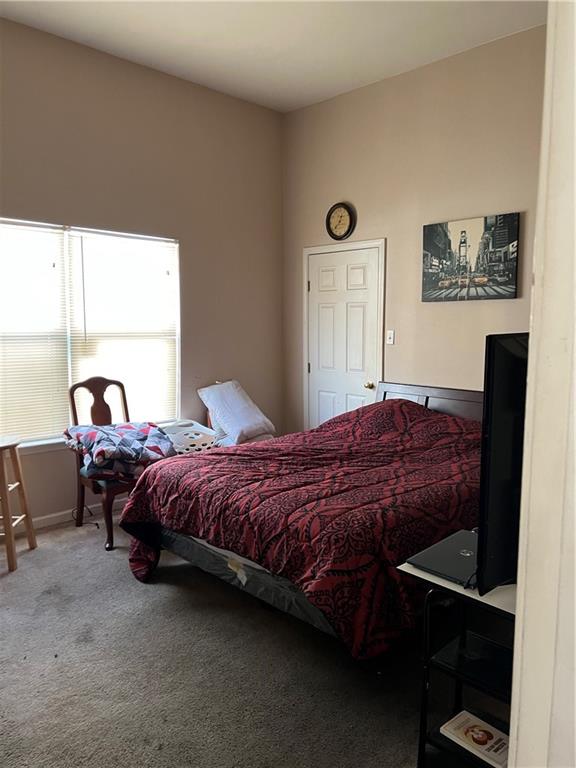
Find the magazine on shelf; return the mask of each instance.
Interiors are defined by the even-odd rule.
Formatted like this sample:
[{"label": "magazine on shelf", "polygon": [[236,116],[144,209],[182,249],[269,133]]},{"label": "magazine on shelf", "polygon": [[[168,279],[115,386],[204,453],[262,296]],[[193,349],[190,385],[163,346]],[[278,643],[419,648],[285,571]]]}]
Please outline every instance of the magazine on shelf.
[{"label": "magazine on shelf", "polygon": [[501,768],[507,765],[509,736],[466,710],[464,710],[440,727],[441,734],[477,756],[495,768]]}]

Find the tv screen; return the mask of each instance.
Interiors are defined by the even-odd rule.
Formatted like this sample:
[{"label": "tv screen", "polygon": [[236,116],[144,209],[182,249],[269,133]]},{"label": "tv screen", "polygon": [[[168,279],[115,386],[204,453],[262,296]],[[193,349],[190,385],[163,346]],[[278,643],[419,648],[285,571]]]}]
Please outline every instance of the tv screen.
[{"label": "tv screen", "polygon": [[478,533],[477,586],[481,595],[502,584],[516,582],[524,427],[528,350],[528,333],[487,335],[485,358],[484,402],[482,432],[480,499],[480,515]]}]

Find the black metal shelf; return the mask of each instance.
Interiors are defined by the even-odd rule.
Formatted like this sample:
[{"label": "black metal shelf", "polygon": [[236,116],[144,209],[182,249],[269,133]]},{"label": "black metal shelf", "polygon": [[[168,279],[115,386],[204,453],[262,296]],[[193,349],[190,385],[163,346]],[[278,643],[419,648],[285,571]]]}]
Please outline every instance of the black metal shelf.
[{"label": "black metal shelf", "polygon": [[462,638],[456,637],[442,648],[430,658],[430,665],[441,670],[466,684],[475,688],[506,703],[510,703],[511,693],[513,653],[511,649],[468,630]]},{"label": "black metal shelf", "polygon": [[[489,632],[495,628],[486,624],[482,613],[483,605],[477,601],[472,604],[447,590],[434,587],[427,595],[424,613],[423,673],[418,762],[418,768],[431,768],[433,759],[435,765],[471,766],[475,768],[486,768],[490,763],[441,733],[436,716],[434,724],[429,722],[429,702],[431,691],[440,681],[430,676],[433,670],[446,675],[451,681],[451,703],[445,714],[444,723],[464,709],[503,732],[508,733],[509,725],[496,716],[496,711],[509,709],[511,694],[513,651],[511,647],[501,643],[499,635],[508,638],[510,632]],[[444,635],[443,643],[437,651],[439,634]],[[456,610],[450,617],[450,603]],[[487,701],[474,704],[474,698]],[[483,713],[476,710],[485,708],[489,710]],[[506,619],[513,622],[512,614]],[[436,757],[444,762],[437,763]]]}]

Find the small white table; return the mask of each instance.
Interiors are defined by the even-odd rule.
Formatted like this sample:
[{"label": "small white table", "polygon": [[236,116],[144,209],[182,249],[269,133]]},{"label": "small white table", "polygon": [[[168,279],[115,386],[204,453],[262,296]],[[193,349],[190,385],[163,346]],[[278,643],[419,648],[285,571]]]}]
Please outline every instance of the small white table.
[{"label": "small white table", "polygon": [[405,563],[397,568],[402,572],[406,573],[449,591],[457,593],[463,597],[478,601],[485,606],[510,614],[515,615],[516,603],[516,584],[497,587],[483,596],[480,596],[477,589],[466,589],[460,585],[448,580],[425,571],[407,563]]}]

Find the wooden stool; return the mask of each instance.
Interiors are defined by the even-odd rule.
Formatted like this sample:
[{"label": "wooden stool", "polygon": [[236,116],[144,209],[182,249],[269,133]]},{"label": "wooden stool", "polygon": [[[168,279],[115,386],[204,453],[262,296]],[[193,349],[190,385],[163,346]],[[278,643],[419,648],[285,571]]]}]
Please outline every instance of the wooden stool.
[{"label": "wooden stool", "polygon": [[[4,531],[0,535],[4,537],[9,571],[17,570],[17,562],[14,529],[22,520],[26,528],[29,549],[34,549],[37,545],[33,524],[29,512],[20,459],[16,442],[0,442],[0,501]],[[19,497],[20,514],[16,516],[10,514],[9,493],[13,490],[17,490]],[[11,459],[13,473],[15,482],[8,484],[5,462],[5,455]]]}]

